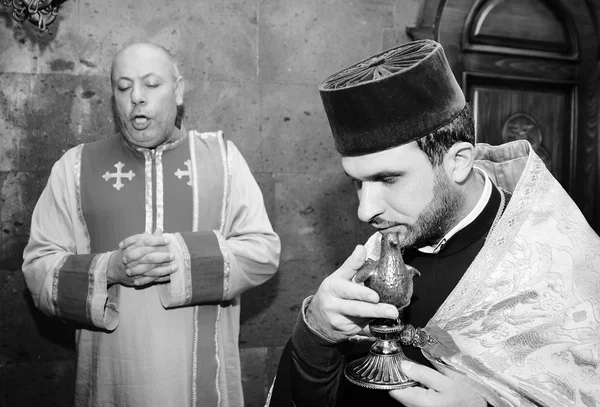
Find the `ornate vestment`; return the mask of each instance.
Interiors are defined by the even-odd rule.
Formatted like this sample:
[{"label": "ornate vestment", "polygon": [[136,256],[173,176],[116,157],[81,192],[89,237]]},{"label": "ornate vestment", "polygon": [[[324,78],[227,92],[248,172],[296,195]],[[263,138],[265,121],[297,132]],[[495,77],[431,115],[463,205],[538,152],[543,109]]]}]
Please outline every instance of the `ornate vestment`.
[{"label": "ornate vestment", "polygon": [[500,146],[478,145],[476,166],[487,172],[497,185],[512,192],[513,196],[504,213],[488,236],[486,243],[459,283],[426,327],[441,343],[424,350],[425,354],[440,371],[460,378],[469,377],[468,382],[484,394],[489,403],[498,406],[594,406],[600,404],[600,239],[587,223],[577,206],[547,169],[527,142],[519,141]]},{"label": "ornate vestment", "polygon": [[[275,273],[279,261],[280,243],[269,222],[260,190],[245,161],[233,143],[224,140],[221,133],[186,132],[182,130],[181,138],[152,149],[137,148],[128,144],[118,135],[70,149],[55,165],[33,215],[30,241],[24,252],[23,270],[36,306],[46,313],[77,324],[77,376],[75,401],[77,406],[243,406],[238,346],[239,324],[239,295],[246,289],[261,284]],[[137,233],[151,233],[157,228],[164,230],[178,266],[169,283],[155,285],[140,289],[116,285],[107,288],[106,271],[109,258],[121,240]]]}]

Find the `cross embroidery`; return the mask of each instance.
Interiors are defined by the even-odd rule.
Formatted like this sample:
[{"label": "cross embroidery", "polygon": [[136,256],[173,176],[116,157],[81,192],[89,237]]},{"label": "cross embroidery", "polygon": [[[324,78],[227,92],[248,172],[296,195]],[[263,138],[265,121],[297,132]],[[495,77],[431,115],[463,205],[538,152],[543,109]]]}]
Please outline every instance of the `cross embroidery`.
[{"label": "cross embroidery", "polygon": [[122,178],[126,178],[130,180],[136,175],[131,170],[126,173],[122,173],[121,169],[126,165],[119,161],[118,163],[113,166],[117,168],[117,172],[113,173],[106,172],[102,177],[107,181],[112,178],[116,178],[116,183],[112,185],[115,189],[119,190],[125,185],[121,181]]},{"label": "cross embroidery", "polygon": [[184,164],[187,168],[187,171],[184,171],[178,168],[176,172],[174,174],[180,179],[182,179],[182,177],[187,176],[189,179],[187,183],[187,185],[191,186],[192,185],[191,178],[191,168],[190,170],[191,165],[191,161],[189,159],[184,162]]}]

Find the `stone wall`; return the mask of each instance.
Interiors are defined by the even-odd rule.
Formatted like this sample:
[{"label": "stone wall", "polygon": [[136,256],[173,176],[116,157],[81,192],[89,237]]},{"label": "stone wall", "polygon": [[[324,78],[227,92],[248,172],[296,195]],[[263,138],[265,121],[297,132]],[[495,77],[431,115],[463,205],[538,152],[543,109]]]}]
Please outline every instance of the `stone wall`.
[{"label": "stone wall", "polygon": [[185,126],[205,131],[222,129],[244,154],[263,191],[269,215],[284,244],[279,274],[267,283],[245,294],[242,299],[242,325],[240,341],[247,406],[261,406],[273,377],[279,354],[291,331],[302,299],[316,290],[321,280],[338,267],[371,230],[357,221],[355,192],[340,168],[316,86],[327,75],[373,53],[407,41],[405,26],[416,24],[423,0],[308,1],[286,0],[104,0],[67,0],[51,28],[52,35],[39,37],[28,27],[17,27],[1,2],[0,8],[0,406],[54,405],[63,406],[72,404],[74,368],[73,333],[68,326],[44,316],[33,308],[20,271],[22,250],[27,242],[31,212],[47,180],[52,165],[68,148],[112,134],[115,128],[111,113],[109,71],[112,55],[124,45],[133,41],[154,41],[174,52],[187,83],[185,98]]}]

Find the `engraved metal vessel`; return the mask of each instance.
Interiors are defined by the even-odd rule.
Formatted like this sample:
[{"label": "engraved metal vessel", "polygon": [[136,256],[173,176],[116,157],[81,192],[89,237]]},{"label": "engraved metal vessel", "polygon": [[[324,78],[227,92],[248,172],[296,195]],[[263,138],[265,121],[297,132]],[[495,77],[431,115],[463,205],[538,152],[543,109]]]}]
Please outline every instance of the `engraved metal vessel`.
[{"label": "engraved metal vessel", "polygon": [[[407,377],[401,369],[400,362],[408,359],[402,351],[401,344],[408,345],[420,346],[431,340],[423,330],[404,324],[398,319],[374,319],[369,324],[370,331],[377,340],[371,347],[368,355],[352,362],[347,365],[344,372],[349,381],[360,386],[373,389],[387,390],[403,388],[418,385],[418,383]],[[395,233],[383,234],[381,241],[381,252],[380,259],[376,261],[367,260],[365,264],[357,273],[354,279],[357,283],[361,283],[377,292],[382,303],[388,303],[397,307],[399,311],[409,305],[413,290],[413,277],[420,274],[416,269],[404,263],[398,237]]]}]

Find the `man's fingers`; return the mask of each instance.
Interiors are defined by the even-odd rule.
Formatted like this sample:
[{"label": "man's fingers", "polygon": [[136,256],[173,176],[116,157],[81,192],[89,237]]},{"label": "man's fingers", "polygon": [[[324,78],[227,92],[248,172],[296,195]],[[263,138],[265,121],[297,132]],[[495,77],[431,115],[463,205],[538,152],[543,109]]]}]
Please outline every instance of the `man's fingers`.
[{"label": "man's fingers", "polygon": [[151,264],[153,265],[165,263],[172,261],[175,257],[174,255],[168,252],[158,251],[149,251],[152,249],[148,247],[148,250],[137,249],[140,251],[133,252],[135,255],[127,254],[127,265],[131,267],[140,264]]},{"label": "man's fingers", "polygon": [[378,304],[372,304],[359,301],[345,301],[341,304],[343,311],[339,313],[348,317],[355,317],[368,319],[379,318],[383,318],[394,319],[398,317],[398,310],[392,305],[380,303]]},{"label": "man's fingers", "polygon": [[119,243],[119,248],[123,250],[134,244],[143,238],[145,234],[138,234],[127,237]]},{"label": "man's fingers", "polygon": [[159,278],[153,277],[141,277],[134,280],[134,286],[139,287],[154,283],[161,283],[168,282],[170,279],[169,275],[164,277]]},{"label": "man's fingers", "polygon": [[346,280],[336,279],[333,276],[329,282],[331,293],[338,298],[350,300],[360,300],[373,303],[379,302],[379,296],[375,291],[363,285],[356,284]]},{"label": "man's fingers", "polygon": [[123,240],[119,243],[119,248],[123,250],[132,246],[138,247],[147,246],[161,246],[168,245],[170,241],[168,237],[162,235],[162,231],[160,234],[155,234],[161,229],[157,229],[154,234],[139,234],[128,237]]},{"label": "man's fingers", "polygon": [[156,278],[168,276],[176,271],[178,268],[177,264],[171,263],[155,267],[149,270],[142,275],[145,277],[151,277]]},{"label": "man's fingers", "polygon": [[352,253],[346,260],[339,269],[335,271],[332,275],[338,276],[346,280],[351,280],[352,278],[364,263],[366,258],[366,251],[365,247],[361,245],[357,245]]},{"label": "man's fingers", "polygon": [[168,247],[160,247],[144,246],[142,247],[130,248],[123,251],[123,263],[128,264],[133,262],[144,263],[161,263],[173,260],[173,256],[168,251]]},{"label": "man's fingers", "polygon": [[454,381],[437,371],[426,366],[405,360],[401,362],[401,368],[406,375],[412,379],[422,384],[428,388],[440,392],[453,388]]},{"label": "man's fingers", "polygon": [[422,387],[416,386],[395,390],[391,390],[389,393],[392,398],[398,401],[403,405],[407,407],[420,406],[425,406],[425,400],[430,401],[432,396],[432,390],[426,389]]}]

